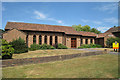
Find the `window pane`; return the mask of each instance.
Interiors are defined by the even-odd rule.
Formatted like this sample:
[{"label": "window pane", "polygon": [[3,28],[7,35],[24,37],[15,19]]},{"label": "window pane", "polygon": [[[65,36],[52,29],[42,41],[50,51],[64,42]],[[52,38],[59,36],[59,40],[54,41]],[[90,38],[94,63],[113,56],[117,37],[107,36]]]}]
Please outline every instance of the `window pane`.
[{"label": "window pane", "polygon": [[39,39],[39,43],[41,46],[42,42],[42,36],[40,34]]},{"label": "window pane", "polygon": [[52,45],[52,36],[50,36],[50,45]]},{"label": "window pane", "polygon": [[48,44],[47,43],[47,36],[45,35],[44,43]]},{"label": "window pane", "polygon": [[92,38],[90,42],[93,43],[92,40]]},{"label": "window pane", "polygon": [[58,40],[56,35],[55,38],[55,44],[59,43],[57,42]]},{"label": "window pane", "polygon": [[34,35],[33,38],[33,44],[36,44],[36,35]]},{"label": "window pane", "polygon": [[88,44],[88,39],[86,39],[86,44]]}]

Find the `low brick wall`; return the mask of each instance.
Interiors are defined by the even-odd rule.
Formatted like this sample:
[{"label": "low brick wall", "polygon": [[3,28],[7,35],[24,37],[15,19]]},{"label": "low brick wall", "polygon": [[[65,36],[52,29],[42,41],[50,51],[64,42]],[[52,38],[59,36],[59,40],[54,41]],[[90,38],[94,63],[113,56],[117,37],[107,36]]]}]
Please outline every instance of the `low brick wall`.
[{"label": "low brick wall", "polygon": [[30,58],[16,59],[2,60],[2,67],[16,66],[20,65],[29,64],[39,63],[43,63],[53,61],[63,60],[70,59],[78,57],[81,57],[95,55],[105,54],[108,52],[106,51],[99,51],[95,52],[90,52],[82,53],[74,54],[62,55],[54,56],[42,57],[34,58]]}]

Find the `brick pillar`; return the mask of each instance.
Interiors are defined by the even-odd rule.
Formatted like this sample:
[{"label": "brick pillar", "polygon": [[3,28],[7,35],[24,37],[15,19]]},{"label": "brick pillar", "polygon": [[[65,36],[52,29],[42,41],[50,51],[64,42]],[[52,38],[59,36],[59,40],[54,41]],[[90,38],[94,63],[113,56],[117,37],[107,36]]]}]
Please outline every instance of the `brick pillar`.
[{"label": "brick pillar", "polygon": [[58,36],[58,43],[61,43],[62,45],[62,36]]},{"label": "brick pillar", "polygon": [[83,44],[85,44],[85,39],[83,39]]},{"label": "brick pillar", "polygon": [[47,44],[50,45],[50,36],[47,36]]},{"label": "brick pillar", "polygon": [[39,44],[39,35],[36,35],[36,44]]},{"label": "brick pillar", "polygon": [[42,44],[44,44],[44,35],[42,35]]},{"label": "brick pillar", "polygon": [[56,44],[55,43],[55,36],[52,36],[52,45]]},{"label": "brick pillar", "polygon": [[71,38],[67,37],[66,38],[66,46],[69,48],[71,48]]},{"label": "brick pillar", "polygon": [[29,48],[32,43],[33,45],[33,35],[28,35],[28,46]]},{"label": "brick pillar", "polygon": [[76,48],[78,48],[80,45],[80,38],[77,38],[77,44]]},{"label": "brick pillar", "polygon": [[92,42],[93,41],[92,43],[95,44],[95,40],[93,38]]},{"label": "brick pillar", "polygon": [[88,44],[90,44],[90,39],[88,39]]}]

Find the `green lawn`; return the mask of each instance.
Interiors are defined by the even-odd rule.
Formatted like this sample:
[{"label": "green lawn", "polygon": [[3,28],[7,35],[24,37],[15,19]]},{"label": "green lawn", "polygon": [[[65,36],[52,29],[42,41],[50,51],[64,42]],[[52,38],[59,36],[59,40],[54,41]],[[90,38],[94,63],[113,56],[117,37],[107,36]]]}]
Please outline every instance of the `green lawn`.
[{"label": "green lawn", "polygon": [[87,51],[83,51],[70,49],[59,49],[55,50],[42,50],[30,51],[26,53],[18,54],[13,54],[13,58],[15,59],[22,58],[28,58],[39,57],[52,56],[61,55],[70,54],[74,54],[78,53],[89,52]]},{"label": "green lawn", "polygon": [[38,64],[31,64],[22,66],[18,66],[12,67],[3,68],[3,78],[117,78],[118,76],[118,56],[116,55],[109,54],[105,54],[103,55],[89,56],[85,57],[81,57],[67,60],[63,61],[58,61],[46,63]]}]

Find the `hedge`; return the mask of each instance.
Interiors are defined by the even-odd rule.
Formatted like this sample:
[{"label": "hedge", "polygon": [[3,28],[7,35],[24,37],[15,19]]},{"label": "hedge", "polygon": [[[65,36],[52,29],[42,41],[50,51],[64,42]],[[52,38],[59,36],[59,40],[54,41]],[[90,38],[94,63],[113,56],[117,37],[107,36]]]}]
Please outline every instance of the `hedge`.
[{"label": "hedge", "polygon": [[84,44],[79,47],[77,48],[101,48],[103,46],[96,44]]},{"label": "hedge", "polygon": [[20,38],[15,40],[14,40],[8,44],[12,45],[15,50],[15,52],[16,54],[28,52],[28,48],[24,40]]},{"label": "hedge", "polygon": [[38,50],[43,49],[41,50],[46,49],[54,49],[56,48],[50,45],[45,44],[41,45],[36,44],[32,44],[29,49],[31,51]]}]

